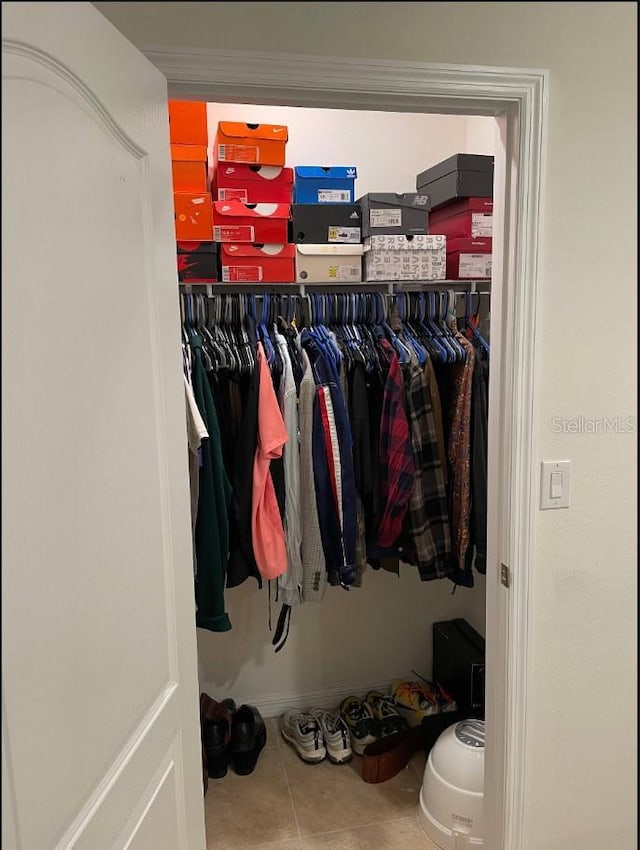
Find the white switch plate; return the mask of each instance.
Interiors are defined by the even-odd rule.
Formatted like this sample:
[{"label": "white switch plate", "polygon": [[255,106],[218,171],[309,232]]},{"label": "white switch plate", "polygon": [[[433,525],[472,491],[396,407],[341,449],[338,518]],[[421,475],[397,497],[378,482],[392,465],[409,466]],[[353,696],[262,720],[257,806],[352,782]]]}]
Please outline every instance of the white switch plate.
[{"label": "white switch plate", "polygon": [[540,509],[544,510],[570,507],[570,461],[544,461],[542,464]]}]

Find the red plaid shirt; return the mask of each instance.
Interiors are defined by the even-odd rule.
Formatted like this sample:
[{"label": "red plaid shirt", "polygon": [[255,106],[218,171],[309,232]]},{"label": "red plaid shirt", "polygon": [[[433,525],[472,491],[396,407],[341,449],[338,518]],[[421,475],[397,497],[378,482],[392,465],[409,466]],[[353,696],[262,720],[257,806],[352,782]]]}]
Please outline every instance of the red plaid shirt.
[{"label": "red plaid shirt", "polygon": [[391,357],[389,371],[385,385],[381,420],[379,450],[380,474],[380,490],[382,510],[376,536],[376,544],[382,547],[392,547],[400,537],[414,483],[415,468],[410,429],[405,407],[405,391],[403,379],[397,355],[386,340],[381,340],[380,344]]}]

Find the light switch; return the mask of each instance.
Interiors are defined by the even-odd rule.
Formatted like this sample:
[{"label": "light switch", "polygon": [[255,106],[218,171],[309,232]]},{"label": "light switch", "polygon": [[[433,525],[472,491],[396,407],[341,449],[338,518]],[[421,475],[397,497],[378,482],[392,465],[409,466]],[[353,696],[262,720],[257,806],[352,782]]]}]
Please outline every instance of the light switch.
[{"label": "light switch", "polygon": [[541,488],[541,499],[540,508],[544,510],[569,507],[570,461],[546,461],[542,463]]}]

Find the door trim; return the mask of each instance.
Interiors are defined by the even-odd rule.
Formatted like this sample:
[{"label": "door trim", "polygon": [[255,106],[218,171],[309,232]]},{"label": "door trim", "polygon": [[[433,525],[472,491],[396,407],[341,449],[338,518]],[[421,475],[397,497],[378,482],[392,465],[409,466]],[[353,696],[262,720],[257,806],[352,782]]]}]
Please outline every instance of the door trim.
[{"label": "door trim", "polygon": [[[496,157],[496,182],[494,248],[494,286],[492,290],[492,331],[499,327],[499,369],[491,368],[491,414],[489,454],[489,540],[487,590],[487,724],[488,743],[485,776],[487,846],[502,850],[519,850],[523,845],[529,665],[529,619],[531,568],[534,561],[534,518],[537,484],[536,474],[537,346],[539,335],[541,212],[543,205],[549,76],[548,71],[236,51],[150,47],[142,51],[167,76],[170,96],[189,99],[297,106],[496,116],[503,145]],[[511,567],[511,586],[508,590],[499,583],[500,561]]]}]

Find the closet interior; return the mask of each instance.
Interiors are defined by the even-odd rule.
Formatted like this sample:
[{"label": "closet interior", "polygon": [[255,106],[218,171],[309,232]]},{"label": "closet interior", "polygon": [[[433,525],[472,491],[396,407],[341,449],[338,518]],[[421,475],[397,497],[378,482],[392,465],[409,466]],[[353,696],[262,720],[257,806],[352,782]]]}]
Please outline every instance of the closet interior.
[{"label": "closet interior", "polygon": [[[484,717],[483,708],[448,690],[440,672],[452,657],[452,629],[463,628],[481,640],[485,633],[486,457],[491,288],[491,184],[497,131],[494,118],[218,103],[206,103],[206,134],[173,102],[170,113],[183,355],[188,412],[199,677],[211,719],[232,717],[233,705],[254,707],[266,724],[266,754],[287,731],[282,719],[287,713],[328,710],[335,720],[349,696],[368,704],[371,693],[390,699],[413,681],[433,698],[433,714]],[[210,847],[259,846],[238,823],[246,818],[242,805],[209,765],[207,793],[237,807],[226,838],[215,841],[221,812],[209,798],[207,812]],[[263,828],[262,842],[288,840],[354,826],[336,816],[325,830],[295,804],[292,823]],[[377,725],[390,735],[414,725],[401,710],[397,723],[382,701]],[[354,754],[379,737],[366,725],[348,727]],[[301,760],[296,778],[319,750],[302,742],[304,727],[293,747]],[[256,763],[238,756],[236,774],[251,773]],[[421,777],[416,773],[411,800],[415,808]],[[405,817],[405,802],[387,820]],[[472,171],[482,159],[491,175]],[[325,740],[327,758],[340,753]]]}]

